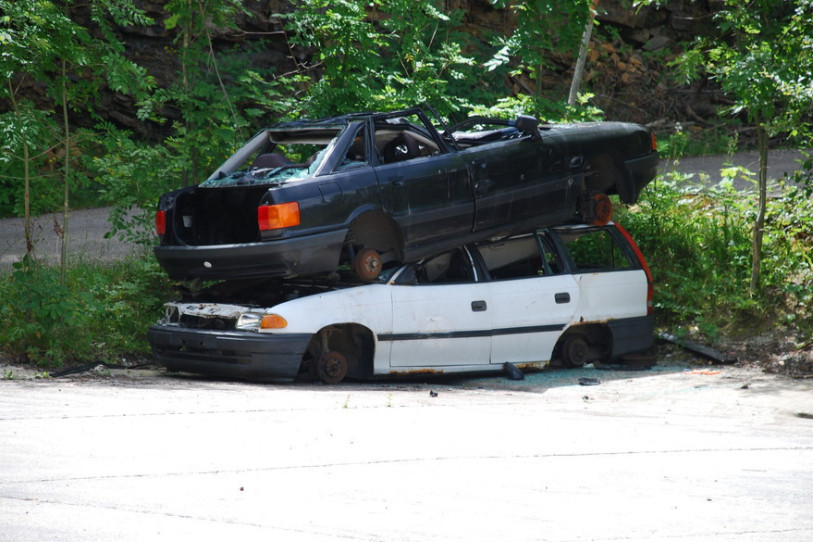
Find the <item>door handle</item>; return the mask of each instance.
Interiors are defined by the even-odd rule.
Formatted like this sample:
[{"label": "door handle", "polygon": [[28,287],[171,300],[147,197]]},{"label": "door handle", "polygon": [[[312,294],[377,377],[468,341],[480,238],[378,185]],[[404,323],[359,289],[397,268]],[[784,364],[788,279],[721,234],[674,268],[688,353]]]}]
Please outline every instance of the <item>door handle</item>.
[{"label": "door handle", "polygon": [[471,303],[471,307],[473,312],[479,312],[486,311],[487,307],[486,301],[482,300],[478,300],[476,301],[472,301]]},{"label": "door handle", "polygon": [[405,177],[401,176],[396,176],[398,177],[392,177],[391,179],[393,186],[398,187],[403,187],[405,182]]},{"label": "door handle", "polygon": [[554,297],[555,297],[555,302],[558,304],[562,304],[569,303],[571,299],[570,295],[567,291],[562,293],[556,293]]}]

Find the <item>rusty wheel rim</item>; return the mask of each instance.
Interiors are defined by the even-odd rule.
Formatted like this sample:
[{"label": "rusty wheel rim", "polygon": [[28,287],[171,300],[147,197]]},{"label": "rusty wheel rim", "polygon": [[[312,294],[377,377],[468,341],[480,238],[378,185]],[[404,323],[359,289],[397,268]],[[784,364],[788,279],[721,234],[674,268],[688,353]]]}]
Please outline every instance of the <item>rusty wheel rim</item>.
[{"label": "rusty wheel rim", "polygon": [[592,223],[597,226],[602,226],[606,225],[611,221],[613,214],[613,205],[608,195],[601,193],[603,194],[597,194],[593,197],[595,205],[595,217]]},{"label": "rusty wheel rim", "polygon": [[382,263],[381,257],[377,251],[369,248],[365,248],[358,253],[355,259],[354,269],[358,277],[363,280],[368,282],[376,279],[379,275],[381,271]]},{"label": "rusty wheel rim", "polygon": [[349,368],[346,358],[341,354],[337,352],[326,352],[317,360],[317,373],[321,381],[327,384],[336,384],[340,382],[346,377]]}]

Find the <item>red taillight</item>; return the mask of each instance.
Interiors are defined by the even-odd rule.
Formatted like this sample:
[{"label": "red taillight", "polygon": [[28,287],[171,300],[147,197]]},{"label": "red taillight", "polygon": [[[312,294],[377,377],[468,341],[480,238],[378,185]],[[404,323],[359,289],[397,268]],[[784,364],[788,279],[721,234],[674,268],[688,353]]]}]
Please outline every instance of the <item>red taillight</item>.
[{"label": "red taillight", "polygon": [[653,314],[654,282],[653,277],[650,269],[642,253],[634,240],[628,232],[619,224],[615,223],[615,227],[621,232],[633,250],[647,278],[647,314]]},{"label": "red taillight", "polygon": [[651,151],[657,151],[658,147],[657,146],[657,142],[655,134],[652,132],[650,133],[651,141]]},{"label": "red taillight", "polygon": [[155,226],[156,232],[159,236],[163,236],[166,232],[166,211],[157,211],[155,217]]},{"label": "red taillight", "polygon": [[258,207],[258,224],[261,231],[271,230],[295,226],[300,224],[300,214],[298,202],[290,202],[288,203],[262,206]]}]

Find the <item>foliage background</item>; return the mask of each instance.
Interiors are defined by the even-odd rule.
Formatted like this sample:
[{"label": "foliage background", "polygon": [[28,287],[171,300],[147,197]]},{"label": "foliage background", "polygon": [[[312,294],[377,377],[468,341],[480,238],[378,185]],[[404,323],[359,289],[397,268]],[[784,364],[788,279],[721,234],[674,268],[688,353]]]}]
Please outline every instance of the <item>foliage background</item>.
[{"label": "foliage background", "polygon": [[[315,117],[363,109],[383,110],[427,102],[451,122],[472,114],[511,117],[524,112],[550,121],[610,118],[646,123],[658,131],[663,154],[675,160],[688,153],[725,152],[756,145],[752,109],[737,106],[749,81],[773,81],[776,94],[802,97],[797,108],[763,93],[761,103],[775,107],[771,119],[793,119],[771,125],[770,144],[809,145],[810,134],[796,128],[810,123],[811,79],[811,0],[698,3],[610,0],[600,2],[579,104],[568,107],[566,100],[581,35],[592,4],[589,0],[263,0],[173,0],[163,3],[129,0],[0,0],[0,69],[7,83],[0,91],[0,216],[25,216],[62,211],[61,230],[69,232],[69,210],[84,205],[111,205],[111,233],[149,246],[153,206],[160,193],[197,182],[262,125],[303,116]],[[747,293],[750,237],[757,208],[726,186],[699,194],[690,180],[671,175],[649,186],[638,206],[620,211],[622,219],[643,247],[658,278],[659,321],[663,325],[680,325],[714,339],[734,323],[752,322],[755,327],[789,326],[810,338],[811,229],[809,177],[799,176],[795,185],[770,199],[765,242],[766,265],[761,291]],[[39,259],[26,225],[29,255],[2,279],[0,349],[47,365],[146,349],[143,330],[157,315],[172,286],[148,257],[117,267],[94,266],[62,254],[58,272]],[[770,65],[801,68],[796,71],[759,71],[761,25],[790,16],[796,26],[770,31],[780,58]],[[753,56],[735,54],[748,37]],[[122,328],[110,320],[114,314],[128,322]]]}]

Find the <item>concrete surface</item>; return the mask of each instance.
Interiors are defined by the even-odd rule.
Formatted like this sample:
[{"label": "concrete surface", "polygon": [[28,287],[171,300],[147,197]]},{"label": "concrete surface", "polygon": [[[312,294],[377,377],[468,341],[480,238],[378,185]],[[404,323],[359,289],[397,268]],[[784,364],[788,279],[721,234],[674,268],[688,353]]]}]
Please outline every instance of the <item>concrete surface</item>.
[{"label": "concrete surface", "polygon": [[[518,383],[496,378],[410,383],[345,384],[334,387],[311,385],[263,385],[166,376],[159,372],[134,372],[109,378],[76,376],[63,380],[0,380],[0,541],[300,540],[305,541],[581,541],[656,540],[707,541],[805,541],[813,539],[813,380],[794,381],[733,367],[688,370],[677,366],[641,372],[598,371],[594,369],[544,371]],[[598,378],[598,386],[578,386],[581,377]]]},{"label": "concrete surface", "polygon": [[[110,261],[119,260],[135,251],[141,251],[149,256],[149,249],[115,238],[106,239],[105,235],[111,230],[109,219],[110,208],[92,208],[72,211],[69,216],[68,254],[72,262],[94,260]],[[62,239],[55,228],[55,222],[61,227],[63,220],[62,213],[55,213],[33,218],[32,234],[35,246],[35,256],[42,261],[59,263]],[[22,218],[0,219],[0,271],[11,269],[13,263],[21,260],[25,253],[24,222]]]}]

